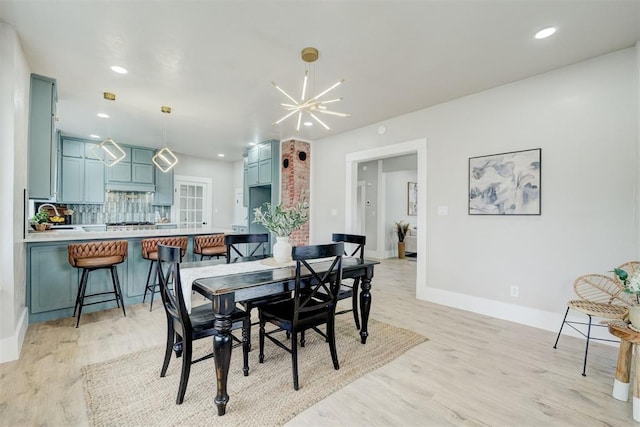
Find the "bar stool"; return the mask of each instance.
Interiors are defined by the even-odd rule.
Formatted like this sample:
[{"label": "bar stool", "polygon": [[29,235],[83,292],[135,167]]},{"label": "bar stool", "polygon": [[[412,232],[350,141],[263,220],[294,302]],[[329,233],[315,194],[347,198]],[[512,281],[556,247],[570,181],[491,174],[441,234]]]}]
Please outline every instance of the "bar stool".
[{"label": "bar stool", "polygon": [[203,235],[194,237],[194,254],[201,255],[201,261],[206,255],[211,259],[214,255],[218,259],[222,256],[226,256],[227,249],[225,243],[225,234],[214,234],[212,235]]},{"label": "bar stool", "polygon": [[[122,307],[124,316],[126,317],[126,313],[121,289],[115,265],[123,263],[127,256],[128,246],[128,242],[123,240],[117,241],[109,241],[91,242],[68,245],[68,260],[71,266],[75,268],[82,268],[82,273],[78,289],[73,316],[75,317],[77,312],[76,328],[78,328],[83,306],[97,304],[112,301],[116,301],[118,307]],[[89,273],[98,269],[110,269],[113,286],[113,291],[96,293],[87,295],[86,293]],[[112,294],[114,298],[89,303],[85,303],[85,297],[89,297]]]},{"label": "bar stool", "polygon": [[[158,276],[154,266],[157,268],[158,252],[158,244],[169,246],[180,247],[181,249],[181,261],[185,254],[189,237],[164,237],[162,238],[154,238],[144,239],[141,241],[142,249],[142,255],[143,259],[151,261],[145,286],[143,301],[144,304],[148,291],[151,295],[150,300],[150,312],[152,309],[154,296],[156,289],[159,285],[157,281]],[[151,283],[152,274],[153,272],[153,280]]]}]

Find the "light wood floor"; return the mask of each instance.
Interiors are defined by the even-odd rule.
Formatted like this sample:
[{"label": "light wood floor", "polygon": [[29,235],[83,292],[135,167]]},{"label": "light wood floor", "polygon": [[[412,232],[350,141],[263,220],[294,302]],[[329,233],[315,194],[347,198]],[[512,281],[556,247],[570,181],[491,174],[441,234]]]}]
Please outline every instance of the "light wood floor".
[{"label": "light wood floor", "polygon": [[[372,292],[373,298],[372,317],[425,335],[429,340],[406,353],[391,363],[361,378],[300,414],[289,422],[289,426],[333,425],[354,426],[421,426],[474,425],[509,426],[587,426],[596,425],[633,426],[631,402],[619,402],[611,397],[617,354],[616,347],[593,344],[586,379],[580,375],[584,340],[562,336],[558,350],[553,350],[554,333],[421,301],[415,299],[415,261],[391,259],[385,261],[376,269]],[[82,366],[163,343],[165,327],[164,313],[159,305],[149,314],[148,305],[127,306],[127,318],[117,309],[83,316],[80,329],[75,329],[72,318],[29,326],[20,361],[0,364],[0,426],[72,426],[88,424],[80,370]],[[233,395],[228,410],[233,410]]]}]

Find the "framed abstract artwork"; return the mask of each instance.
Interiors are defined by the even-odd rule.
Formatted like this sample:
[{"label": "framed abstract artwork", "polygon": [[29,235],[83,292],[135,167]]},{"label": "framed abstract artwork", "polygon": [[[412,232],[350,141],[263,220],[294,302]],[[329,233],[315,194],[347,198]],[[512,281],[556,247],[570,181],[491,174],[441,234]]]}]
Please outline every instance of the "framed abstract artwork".
[{"label": "framed abstract artwork", "polygon": [[417,183],[413,182],[408,182],[408,207],[407,214],[410,216],[417,216]]},{"label": "framed abstract artwork", "polygon": [[469,215],[541,215],[541,148],[527,150],[489,155],[469,158],[469,164],[468,211]]}]

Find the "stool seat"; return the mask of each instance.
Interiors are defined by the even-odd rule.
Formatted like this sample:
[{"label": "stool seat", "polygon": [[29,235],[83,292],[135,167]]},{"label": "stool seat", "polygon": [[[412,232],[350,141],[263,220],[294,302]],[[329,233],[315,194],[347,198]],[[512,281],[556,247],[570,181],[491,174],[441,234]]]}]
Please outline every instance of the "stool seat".
[{"label": "stool seat", "polygon": [[214,234],[210,235],[202,235],[194,237],[194,254],[198,254],[201,255],[201,261],[205,256],[210,257],[216,256],[217,259],[221,256],[226,256],[227,247],[226,247],[224,234]]},{"label": "stool seat", "polygon": [[[123,313],[126,318],[126,311],[124,305],[123,297],[116,268],[116,265],[121,264],[126,259],[128,251],[128,241],[124,240],[110,241],[90,242],[68,245],[68,261],[72,267],[82,269],[73,315],[77,312],[76,329],[79,325],[80,319],[83,306],[103,303],[115,300],[118,307],[122,306]],[[95,293],[93,294],[87,294],[88,282],[88,277],[90,272],[99,269],[110,269],[113,287],[113,291]],[[112,294],[114,298],[86,303],[84,298]]]},{"label": "stool seat", "polygon": [[180,236],[176,237],[168,237],[143,239],[141,242],[142,250],[142,258],[151,261],[149,269],[143,297],[143,302],[145,302],[148,291],[151,295],[150,300],[150,311],[152,311],[154,295],[159,285],[157,281],[158,274],[157,270],[158,252],[158,245],[172,246],[180,248],[181,261],[186,252],[188,241],[188,237],[184,236]]}]

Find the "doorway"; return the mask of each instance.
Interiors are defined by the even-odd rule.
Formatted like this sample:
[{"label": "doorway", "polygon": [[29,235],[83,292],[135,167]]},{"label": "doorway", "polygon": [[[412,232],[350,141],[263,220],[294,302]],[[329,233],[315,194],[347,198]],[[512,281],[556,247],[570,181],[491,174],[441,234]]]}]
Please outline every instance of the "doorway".
[{"label": "doorway", "polygon": [[175,192],[177,199],[172,216],[173,222],[178,223],[178,228],[202,228],[211,224],[210,201],[212,180],[209,178],[181,176],[176,175],[175,180]]},{"label": "doorway", "polygon": [[[418,233],[417,244],[419,258],[417,262],[416,283],[416,297],[425,300],[427,255],[426,248],[426,234],[428,233],[426,221],[427,195],[426,189],[427,185],[427,151],[426,138],[415,140],[376,148],[348,154],[346,158],[345,209],[345,227],[348,232],[356,232],[357,228],[358,196],[358,163],[410,154],[417,154],[418,209],[417,222],[417,228],[422,231]],[[379,247],[384,244],[381,237],[382,233],[378,233]]]}]

